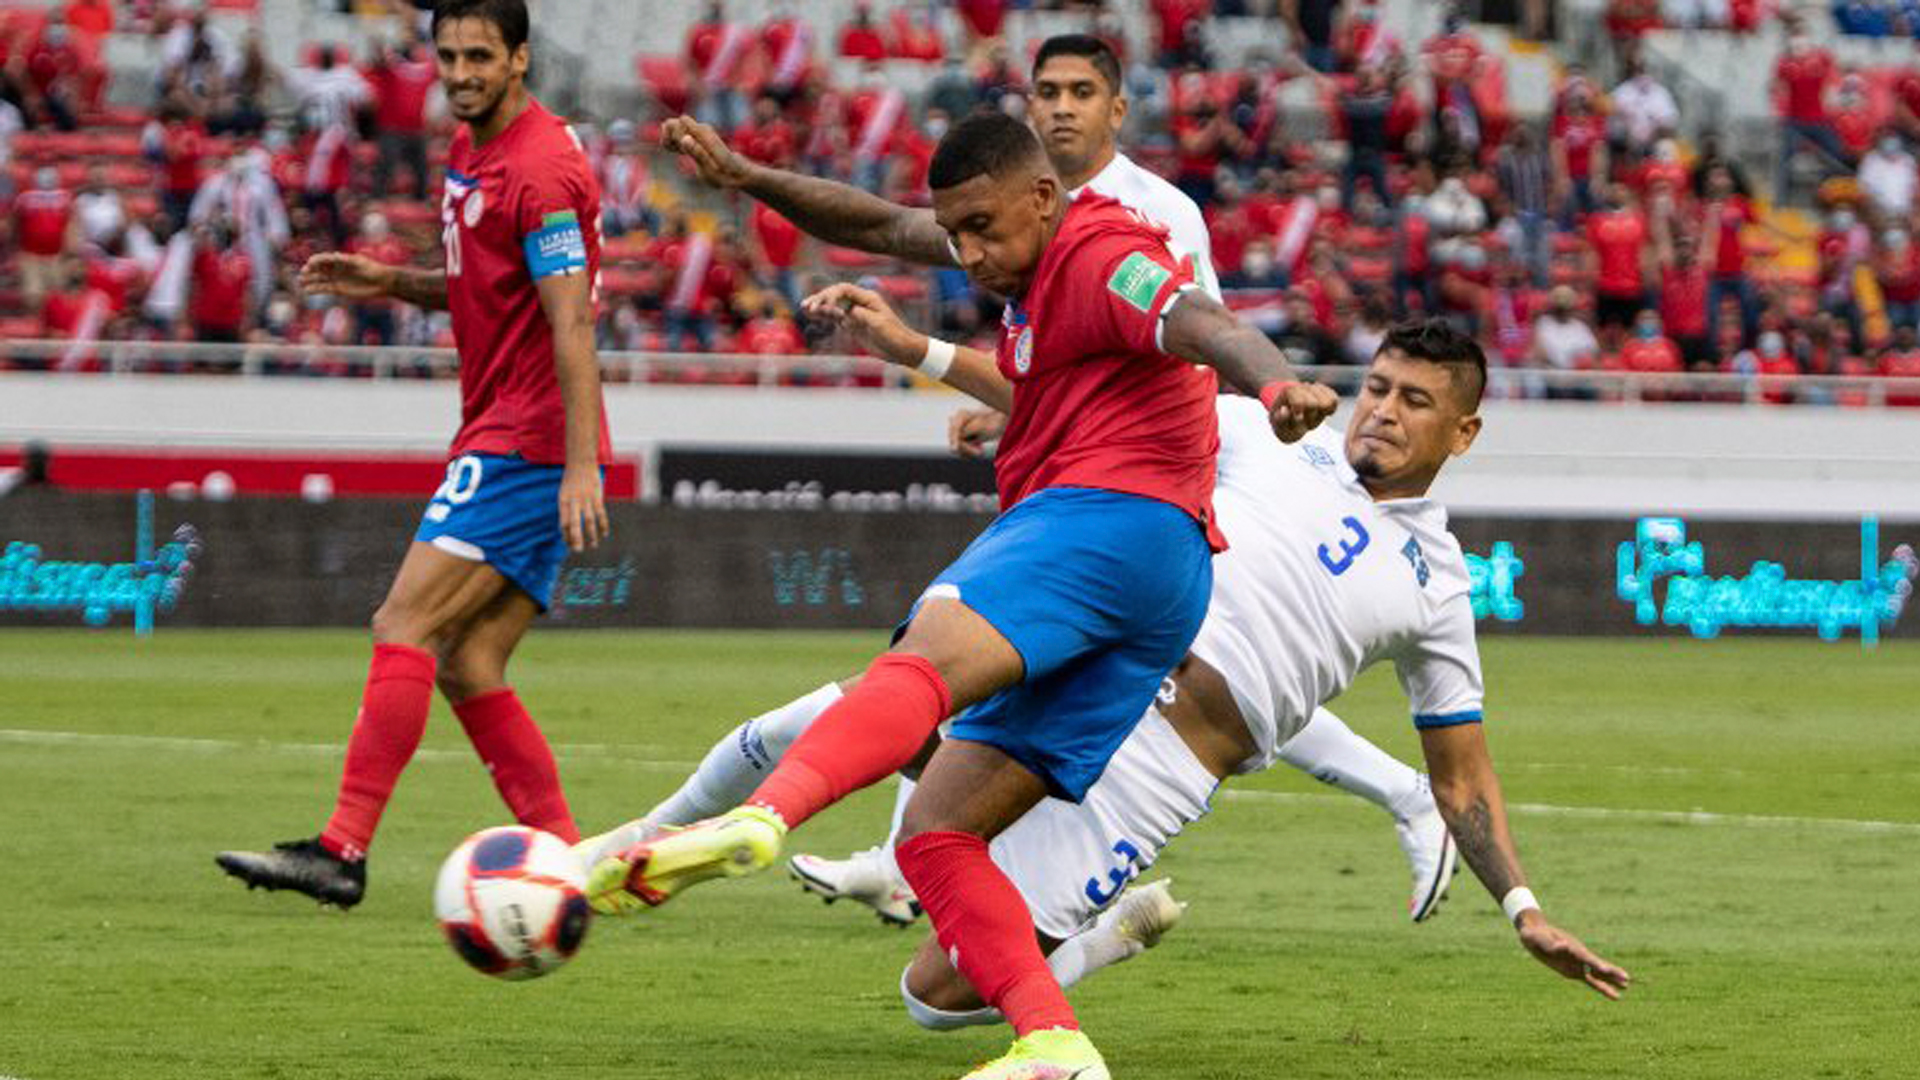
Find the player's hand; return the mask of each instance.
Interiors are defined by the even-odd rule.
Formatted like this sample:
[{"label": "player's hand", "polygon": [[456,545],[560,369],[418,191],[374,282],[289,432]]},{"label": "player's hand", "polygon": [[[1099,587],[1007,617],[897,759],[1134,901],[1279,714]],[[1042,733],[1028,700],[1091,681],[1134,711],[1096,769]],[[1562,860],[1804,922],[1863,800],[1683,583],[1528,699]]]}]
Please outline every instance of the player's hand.
[{"label": "player's hand", "polygon": [[1008,423],[1007,415],[996,410],[980,408],[969,408],[956,411],[950,418],[948,431],[950,450],[959,457],[967,459],[980,459],[986,455],[988,445],[1000,438]]},{"label": "player's hand", "polygon": [[329,294],[349,299],[379,298],[388,294],[391,280],[391,268],[360,255],[331,252],[313,255],[299,271],[298,286],[304,293]]},{"label": "player's hand", "polygon": [[872,290],[845,283],[831,286],[806,298],[802,303],[802,312],[810,318],[822,320],[847,329],[866,347],[880,357],[901,366],[916,367],[925,356],[928,339],[905,325],[881,296]]},{"label": "player's hand", "polygon": [[1335,412],[1339,404],[1338,394],[1329,387],[1314,383],[1294,382],[1287,386],[1273,401],[1268,413],[1273,431],[1283,442],[1290,443],[1297,441]]},{"label": "player's hand", "polygon": [[578,468],[568,467],[563,472],[558,501],[561,528],[571,551],[580,552],[596,547],[609,533],[610,527],[605,507],[601,479],[597,467]]},{"label": "player's hand", "polygon": [[1594,953],[1573,935],[1554,926],[1535,910],[1522,915],[1518,931],[1522,944],[1537,960],[1569,979],[1580,981],[1611,1000],[1617,1000],[1632,982],[1629,973]]},{"label": "player's hand", "polygon": [[724,189],[736,189],[745,185],[751,173],[751,164],[730,148],[712,127],[686,116],[680,116],[667,120],[662,128],[661,141],[664,149],[680,155],[693,165],[701,180],[711,186]]}]

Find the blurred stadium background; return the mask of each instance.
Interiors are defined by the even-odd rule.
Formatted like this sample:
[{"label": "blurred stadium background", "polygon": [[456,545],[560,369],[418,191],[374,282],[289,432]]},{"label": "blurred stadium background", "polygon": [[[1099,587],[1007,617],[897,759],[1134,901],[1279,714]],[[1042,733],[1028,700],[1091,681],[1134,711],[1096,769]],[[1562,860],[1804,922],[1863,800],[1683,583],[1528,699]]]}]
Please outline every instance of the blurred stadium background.
[{"label": "blurred stadium background", "polygon": [[[991,473],[943,453],[945,419],[962,399],[844,348],[793,318],[794,299],[820,283],[871,278],[915,324],[979,341],[998,314],[956,272],[929,272],[809,241],[752,202],[701,188],[656,142],[664,118],[709,118],[755,159],[833,176],[912,204],[942,123],[980,105],[1017,109],[1032,52],[1047,35],[1090,30],[1124,56],[1133,116],[1121,144],[1204,206],[1228,299],[1301,364],[1348,387],[1388,321],[1443,312],[1486,342],[1494,366],[1485,435],[1435,489],[1480,562],[1495,744],[1550,903],[1646,979],[1624,1013],[1600,1018],[1519,964],[1496,913],[1463,878],[1439,925],[1393,922],[1399,869],[1372,822],[1320,802],[1303,779],[1264,776],[1165,865],[1197,885],[1193,941],[1086,990],[1140,1076],[1896,1076],[1909,1069],[1919,617],[1905,608],[1920,540],[1920,7],[1911,0],[534,0],[534,93],[573,118],[601,168],[607,235],[599,332],[616,462],[609,545],[563,574],[551,623],[583,632],[533,635],[515,679],[558,744],[584,821],[643,807],[728,724],[829,677],[865,651],[992,510]],[[424,900],[439,855],[500,811],[442,718],[383,845],[383,883],[352,918],[297,923],[311,949],[282,949],[297,903],[244,898],[204,863],[247,833],[291,835],[311,825],[365,664],[360,627],[396,565],[458,416],[450,327],[401,303],[336,305],[299,296],[293,273],[310,252],[348,247],[391,262],[439,265],[439,169],[449,133],[413,4],[316,0],[0,0],[0,794],[12,865],[35,867],[8,942],[0,1076],[525,1076],[617,1032],[623,1075],[681,1077],[696,1054],[734,1049],[741,1076],[917,1075],[954,1063],[896,1015],[897,938],[745,885],[707,911],[590,943],[577,971],[514,994],[438,956]],[[1355,726],[1410,758],[1418,753],[1382,677],[1355,689]],[[1238,1001],[1275,1002],[1220,1045],[1194,1043],[1227,987]],[[714,1001],[774,989],[763,1031],[715,1027]],[[823,823],[818,847],[867,839],[857,813]],[[72,853],[121,837],[109,881]],[[72,629],[153,618],[155,641]]]}]

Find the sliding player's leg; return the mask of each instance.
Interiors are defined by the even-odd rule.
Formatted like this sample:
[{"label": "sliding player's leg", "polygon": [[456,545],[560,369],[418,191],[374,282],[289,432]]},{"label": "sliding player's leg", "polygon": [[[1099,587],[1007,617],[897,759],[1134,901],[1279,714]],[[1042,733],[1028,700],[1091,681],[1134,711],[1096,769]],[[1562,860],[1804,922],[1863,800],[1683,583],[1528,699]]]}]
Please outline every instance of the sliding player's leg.
[{"label": "sliding player's leg", "polygon": [[1426,777],[1350,729],[1338,716],[1318,708],[1301,729],[1278,748],[1279,758],[1317,778],[1379,806],[1393,817],[1398,841],[1410,864],[1412,885],[1408,908],[1411,919],[1420,923],[1436,913],[1450,885],[1457,863],[1457,852],[1433,798]]},{"label": "sliding player's leg", "polygon": [[487,564],[417,541],[412,544],[373,622],[373,655],[359,710],[350,737],[336,802],[325,828],[317,838],[282,843],[269,852],[228,851],[216,857],[220,867],[254,887],[294,889],[324,902],[352,907],[364,894],[366,853],[397,781],[416,750],[425,727],[438,666],[435,650],[448,630],[465,624],[510,586],[500,572]]}]

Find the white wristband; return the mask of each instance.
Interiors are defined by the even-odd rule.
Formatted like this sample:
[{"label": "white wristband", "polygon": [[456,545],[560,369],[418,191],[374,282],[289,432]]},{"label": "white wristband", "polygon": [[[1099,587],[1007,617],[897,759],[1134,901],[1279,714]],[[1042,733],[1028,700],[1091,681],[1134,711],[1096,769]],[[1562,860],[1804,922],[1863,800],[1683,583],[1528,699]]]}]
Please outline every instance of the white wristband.
[{"label": "white wristband", "polygon": [[1529,910],[1540,910],[1540,906],[1532,891],[1528,887],[1520,886],[1509,891],[1501,901],[1503,911],[1510,922],[1516,922],[1522,913]]},{"label": "white wristband", "polygon": [[929,337],[925,354],[917,368],[919,373],[930,379],[941,380],[949,370],[955,358],[957,350],[954,344],[941,339]]}]

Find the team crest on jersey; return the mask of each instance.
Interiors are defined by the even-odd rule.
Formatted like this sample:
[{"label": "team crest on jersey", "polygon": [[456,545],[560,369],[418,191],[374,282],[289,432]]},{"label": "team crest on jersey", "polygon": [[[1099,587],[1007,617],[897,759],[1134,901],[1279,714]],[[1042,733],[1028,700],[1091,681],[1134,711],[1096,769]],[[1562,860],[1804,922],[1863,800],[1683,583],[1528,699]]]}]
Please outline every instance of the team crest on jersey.
[{"label": "team crest on jersey", "polygon": [[1430,567],[1416,538],[1410,538],[1400,551],[1408,560],[1414,570],[1418,584],[1422,587],[1426,586],[1430,579]]},{"label": "team crest on jersey", "polygon": [[1033,342],[1033,329],[1029,326],[1023,326],[1016,338],[1013,353],[1013,361],[1016,372],[1023,375],[1028,373],[1032,365]]},{"label": "team crest on jersey", "polygon": [[482,217],[485,207],[484,193],[476,186],[465,198],[463,206],[463,215],[465,223],[469,228],[477,227]]},{"label": "team crest on jersey", "polygon": [[1302,447],[1301,452],[1302,458],[1309,464],[1322,469],[1334,468],[1336,462],[1331,453],[1319,445],[1309,444]]}]

